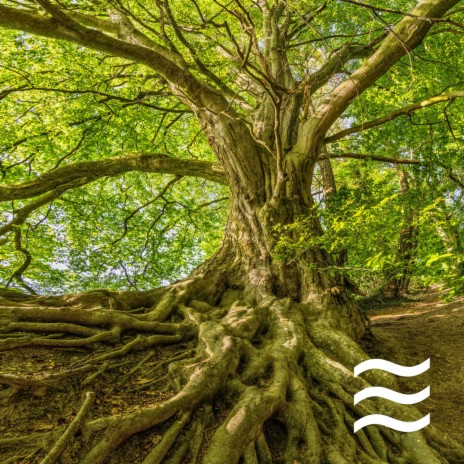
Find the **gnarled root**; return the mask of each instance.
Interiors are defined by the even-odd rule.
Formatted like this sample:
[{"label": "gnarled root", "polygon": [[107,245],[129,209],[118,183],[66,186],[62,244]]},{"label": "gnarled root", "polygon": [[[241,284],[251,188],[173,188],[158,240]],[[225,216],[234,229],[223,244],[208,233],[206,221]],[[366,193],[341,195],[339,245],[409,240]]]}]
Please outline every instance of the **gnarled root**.
[{"label": "gnarled root", "polygon": [[[395,378],[374,370],[355,379],[352,372],[355,365],[368,358],[354,340],[311,304],[303,304],[269,295],[258,302],[235,298],[238,292],[226,294],[221,300],[201,299],[185,286],[178,285],[171,293],[164,293],[157,302],[137,302],[140,306],[153,308],[136,313],[134,307],[115,309],[85,309],[29,301],[4,304],[0,314],[4,322],[3,332],[13,335],[0,341],[0,350],[30,346],[67,348],[84,347],[92,351],[97,347],[105,350],[82,361],[80,367],[68,371],[74,375],[91,370],[97,374],[82,377],[82,383],[89,384],[104,376],[107,370],[128,367],[119,377],[121,382],[131,382],[132,391],[151,393],[161,382],[168,394],[135,408],[111,415],[102,415],[83,424],[83,433],[73,459],[81,464],[95,464],[112,461],[113,451],[139,433],[156,434],[149,447],[139,449],[143,464],[176,463],[234,464],[306,463],[311,464],[393,463],[428,464],[464,461],[464,448],[430,426],[422,432],[402,434],[380,426],[370,426],[353,434],[354,420],[369,414],[385,414],[401,420],[412,421],[423,416],[417,409],[376,398],[353,405],[353,393],[373,385],[397,389]],[[161,344],[181,345],[179,349],[162,359],[157,359],[154,350]],[[9,386],[47,385],[47,381],[38,379],[19,380],[17,375]],[[20,437],[16,444],[13,439],[0,444],[15,454],[15,445],[20,445]],[[58,338],[46,338],[46,334],[60,334]]]}]

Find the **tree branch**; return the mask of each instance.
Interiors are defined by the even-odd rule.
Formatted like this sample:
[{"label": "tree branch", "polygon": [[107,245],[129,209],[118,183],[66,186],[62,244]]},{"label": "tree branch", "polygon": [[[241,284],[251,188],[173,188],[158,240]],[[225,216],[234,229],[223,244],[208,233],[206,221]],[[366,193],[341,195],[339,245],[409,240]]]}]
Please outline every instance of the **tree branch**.
[{"label": "tree branch", "polygon": [[454,182],[462,188],[460,189],[464,189],[464,182],[454,173],[452,168],[448,170],[450,171],[449,172],[448,176],[450,180]]},{"label": "tree branch", "polygon": [[119,21],[115,21],[114,15],[112,19],[113,20],[98,18],[77,12],[66,11],[67,16],[81,24],[103,32],[108,33],[124,40],[130,41],[135,44],[152,49],[182,67],[186,67],[187,65],[183,57],[172,50],[161,45],[154,41],[138,30],[126,19],[123,24]]},{"label": "tree branch", "polygon": [[[194,47],[192,46],[184,35],[175,18],[168,0],[165,0],[163,5],[170,23],[179,41],[185,46],[191,55],[198,69],[204,76],[208,78],[220,88],[228,97],[233,99],[238,97],[234,91],[230,88],[203,63]],[[248,109],[252,109],[252,107],[248,105]],[[242,103],[247,103],[243,99]]]},{"label": "tree branch", "polygon": [[311,93],[313,93],[328,82],[335,74],[343,71],[345,66],[350,60],[364,58],[373,53],[373,47],[382,37],[366,45],[358,45],[348,44],[344,46],[339,50],[335,51],[324,64],[323,66],[309,76],[309,78],[305,84],[309,85]]},{"label": "tree branch", "polygon": [[170,188],[183,178],[179,176],[176,176],[169,181],[154,197],[147,202],[141,205],[134,210],[127,216],[125,218],[123,224],[124,229],[122,234],[117,238],[110,244],[113,245],[122,240],[127,234],[129,229],[128,230],[129,221],[137,214],[143,209],[157,201],[161,198],[168,192]]},{"label": "tree branch", "polygon": [[137,96],[133,98],[124,97],[119,95],[115,95],[105,92],[89,89],[69,89],[35,86],[23,86],[7,89],[1,92],[0,93],[0,100],[1,100],[12,94],[19,92],[26,92],[37,91],[79,95],[90,94],[97,96],[101,96],[103,98],[97,102],[100,103],[112,100],[116,100],[124,103],[124,107],[135,105],[143,106],[167,113],[174,113],[181,114],[192,113],[192,111],[188,109],[180,109],[164,107],[143,101],[146,98],[151,96],[150,92],[142,92]]},{"label": "tree branch", "polygon": [[367,159],[376,161],[383,162],[398,164],[405,164],[416,165],[420,164],[420,161],[401,158],[386,157],[382,156],[366,154],[346,153],[330,153],[319,156],[318,160],[330,158],[330,159],[337,158]]},{"label": "tree branch", "polygon": [[[380,11],[393,14],[402,16],[406,16],[420,18],[420,16],[416,16],[410,13],[398,10],[387,8],[375,6],[353,0],[342,0],[343,2],[348,3],[368,9],[375,12]],[[439,22],[448,23],[456,26],[464,29],[464,25],[455,22],[449,19],[445,18],[429,18],[435,22]]]},{"label": "tree branch", "polygon": [[403,115],[408,115],[415,111],[420,110],[432,105],[453,100],[460,97],[464,97],[464,91],[457,91],[448,94],[438,95],[416,103],[398,109],[384,116],[356,126],[354,126],[339,132],[326,138],[324,143],[332,143],[345,137],[352,134],[361,132],[371,128],[376,127]]},{"label": "tree branch", "polygon": [[24,199],[34,197],[46,193],[70,183],[78,181],[79,187],[100,178],[119,175],[131,171],[147,172],[199,177],[222,184],[226,184],[223,168],[219,164],[203,161],[187,160],[172,158],[164,154],[136,153],[129,155],[88,162],[82,162],[55,169],[44,174],[32,181],[19,184],[7,185],[0,185],[0,201]]},{"label": "tree branch", "polygon": [[15,280],[24,288],[31,294],[35,295],[37,294],[34,289],[27,285],[23,278],[23,274],[27,269],[30,265],[32,261],[32,256],[28,249],[22,245],[22,233],[19,227],[14,230],[14,242],[15,250],[23,254],[25,258],[22,264],[13,273],[7,282],[5,286],[7,289],[13,280]]},{"label": "tree branch", "polygon": [[46,0],[40,0],[40,4],[54,15],[50,18],[38,15],[19,8],[11,8],[0,4],[0,27],[17,30],[46,37],[69,41],[102,52],[143,64],[154,70],[167,80],[177,89],[187,96],[189,101],[198,107],[206,108],[214,112],[228,112],[229,105],[226,99],[209,87],[201,83],[186,69],[157,51],[149,47],[111,37],[97,30],[84,27]]},{"label": "tree branch", "polygon": [[52,202],[64,193],[69,190],[80,187],[89,182],[85,177],[80,179],[76,179],[70,182],[64,182],[56,187],[57,188],[50,189],[42,196],[19,209],[14,211],[14,216],[12,220],[0,227],[0,237],[10,232],[17,226],[22,225],[33,212],[45,205]]},{"label": "tree branch", "polygon": [[316,156],[328,130],[352,102],[356,98],[374,83],[404,56],[420,44],[433,24],[432,18],[440,17],[460,1],[458,0],[423,0],[411,11],[411,15],[404,18],[396,25],[382,42],[379,47],[360,67],[343,82],[335,88],[317,109],[314,115],[308,118],[300,127],[297,143],[293,148],[293,153],[312,157]]}]

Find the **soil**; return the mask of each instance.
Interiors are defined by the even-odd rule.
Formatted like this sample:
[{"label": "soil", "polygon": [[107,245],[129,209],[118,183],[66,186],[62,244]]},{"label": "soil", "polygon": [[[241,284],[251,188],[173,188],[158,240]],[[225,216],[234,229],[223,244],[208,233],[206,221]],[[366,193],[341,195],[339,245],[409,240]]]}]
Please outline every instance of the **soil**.
[{"label": "soil", "polygon": [[441,430],[460,442],[464,442],[464,408],[463,395],[464,373],[464,298],[456,298],[449,302],[445,300],[446,293],[435,291],[413,295],[411,299],[368,311],[373,338],[369,338],[366,347],[372,357],[384,359],[407,366],[417,365],[430,357],[431,369],[416,378],[399,378],[402,393],[415,393],[430,385],[431,393],[429,398],[416,406],[425,414],[430,413],[431,423]]},{"label": "soil", "polygon": [[[459,441],[464,441],[464,404],[462,400],[462,385],[464,381],[464,298],[455,299],[451,302],[444,301],[441,293],[435,291],[415,295],[398,303],[383,305],[367,312],[372,326],[372,335],[362,342],[372,357],[385,359],[404,365],[416,365],[431,357],[431,369],[417,378],[405,378],[400,381],[401,391],[405,393],[418,392],[430,384],[431,397],[418,406],[424,414],[431,413],[431,422],[440,429]],[[172,347],[157,347],[151,358],[146,360],[139,370],[130,375],[129,379],[124,379],[135,365],[143,360],[147,353],[133,353],[120,360],[122,364],[103,371],[89,384],[82,387],[82,380],[96,371],[68,377],[49,388],[34,387],[28,390],[22,390],[11,398],[5,397],[6,391],[0,384],[0,439],[40,433],[58,432],[43,443],[41,449],[26,440],[19,453],[17,448],[0,447],[0,463],[11,463],[32,464],[39,463],[64,429],[74,417],[83,403],[83,391],[92,390],[97,394],[90,418],[130,411],[154,400],[161,401],[173,393],[163,390],[168,372],[161,363],[177,354],[181,347]],[[88,358],[88,350],[72,349],[21,348],[0,353],[0,373],[18,376],[33,376],[36,380],[78,367]],[[167,426],[165,425],[137,435],[119,448],[110,458],[110,464],[141,463],[149,450],[160,440]],[[77,440],[71,443],[58,461],[63,464],[72,464],[76,462],[76,454],[82,441],[78,432]],[[105,351],[109,347],[95,345],[93,356]],[[281,436],[271,427],[266,433]],[[154,376],[152,369],[160,366]]]},{"label": "soil", "polygon": [[[153,402],[165,400],[173,395],[163,390],[165,382],[166,368],[159,369],[147,379],[146,371],[177,354],[172,347],[167,346],[154,351],[151,359],[144,363],[136,373],[130,375],[130,370],[145,358],[146,352],[127,355],[122,361],[113,364],[119,366],[100,371],[91,382],[89,377],[97,373],[93,370],[82,374],[69,376],[50,387],[22,390],[12,397],[1,398],[1,393],[7,390],[0,387],[0,440],[40,433],[44,436],[44,441],[38,447],[36,442],[25,442],[20,453],[17,446],[11,448],[0,446],[0,464],[35,464],[40,462],[54,443],[78,412],[84,400],[84,391],[95,391],[96,399],[88,419],[123,413],[127,413]],[[88,359],[89,349],[69,349],[20,348],[22,349],[0,352],[0,373],[37,379],[45,379],[50,376],[81,367],[83,362]],[[155,443],[159,442],[164,431],[169,425],[164,423],[162,427],[156,427],[146,433],[139,434],[120,447],[110,460],[112,464],[140,463]],[[57,462],[63,464],[73,464],[77,462],[78,440],[70,444]],[[95,345],[93,356],[107,351],[108,347]],[[86,378],[90,380],[86,386],[81,384]],[[59,435],[46,437],[54,431]],[[150,384],[149,388],[145,388],[145,384]],[[81,438],[78,431],[76,438]]]}]

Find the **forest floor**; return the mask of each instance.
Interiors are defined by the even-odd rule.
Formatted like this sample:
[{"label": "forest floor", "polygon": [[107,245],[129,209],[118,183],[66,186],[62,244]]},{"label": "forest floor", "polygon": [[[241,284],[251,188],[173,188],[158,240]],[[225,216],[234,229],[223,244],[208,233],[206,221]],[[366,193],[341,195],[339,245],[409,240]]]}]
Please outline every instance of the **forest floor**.
[{"label": "forest floor", "polygon": [[[431,369],[417,378],[401,379],[401,392],[406,393],[418,392],[430,384],[432,396],[418,406],[424,414],[431,413],[431,423],[462,443],[464,436],[464,405],[462,387],[464,381],[464,297],[445,302],[438,290],[415,294],[407,300],[380,305],[367,311],[372,327],[372,335],[363,341],[363,346],[372,356],[411,366],[431,357]],[[132,411],[142,406],[168,398],[172,393],[163,389],[169,375],[163,362],[182,351],[183,347],[159,346],[148,360],[146,352],[128,354],[117,363],[97,371],[89,371],[81,375],[66,377],[52,387],[23,390],[11,397],[0,384],[0,442],[9,438],[39,433],[50,438],[38,448],[34,441],[25,440],[20,449],[0,446],[0,463],[38,464],[82,405],[84,390],[94,390],[97,398],[91,413],[93,418]],[[43,379],[83,365],[89,354],[87,349],[47,349],[39,347],[24,348],[0,352],[0,374],[31,377]],[[111,464],[140,463],[151,448],[160,441],[166,429],[166,423],[134,437],[112,454]],[[78,461],[79,445],[77,440],[69,445],[59,461],[63,464],[72,464]],[[97,356],[108,348],[97,344],[93,349],[93,356]],[[131,372],[133,367],[144,359],[144,363],[138,371]],[[221,415],[220,401],[215,407],[215,415]],[[81,383],[87,376],[87,386]]]},{"label": "forest floor", "polygon": [[364,346],[372,357],[384,359],[407,366],[417,365],[430,357],[431,369],[416,378],[400,378],[401,393],[415,393],[430,385],[431,393],[429,398],[416,406],[425,414],[431,413],[431,423],[460,442],[464,442],[464,406],[463,395],[464,373],[464,298],[456,298],[449,302],[444,301],[445,294],[434,290],[415,294],[409,299],[383,305],[366,311],[371,322],[372,338],[369,337]]}]

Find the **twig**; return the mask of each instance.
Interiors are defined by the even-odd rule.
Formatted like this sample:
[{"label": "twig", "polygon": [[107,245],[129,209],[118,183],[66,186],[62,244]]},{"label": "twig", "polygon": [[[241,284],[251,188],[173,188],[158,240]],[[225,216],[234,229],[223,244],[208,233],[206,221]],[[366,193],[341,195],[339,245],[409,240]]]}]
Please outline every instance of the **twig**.
[{"label": "twig", "polygon": [[122,380],[126,380],[132,375],[135,373],[147,362],[155,355],[155,351],[150,351],[138,364],[125,375],[123,376]]}]

